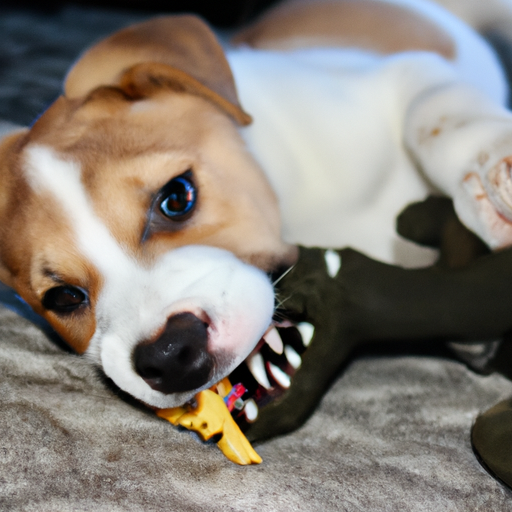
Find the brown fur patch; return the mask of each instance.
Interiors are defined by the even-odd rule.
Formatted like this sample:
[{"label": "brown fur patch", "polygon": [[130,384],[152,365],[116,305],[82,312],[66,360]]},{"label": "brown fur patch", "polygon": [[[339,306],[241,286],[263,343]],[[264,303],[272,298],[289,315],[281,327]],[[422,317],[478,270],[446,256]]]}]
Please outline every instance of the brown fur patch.
[{"label": "brown fur patch", "polygon": [[[207,101],[189,94],[164,92],[142,101],[122,101],[106,116],[89,101],[82,107],[69,100],[68,111],[50,115],[50,127],[42,117],[38,123],[36,140],[55,148],[62,157],[78,162],[82,169],[82,180],[96,212],[109,228],[118,242],[142,262],[150,262],[161,254],[175,247],[193,244],[205,244],[227,249],[246,261],[273,261],[289,249],[280,240],[280,222],[277,201],[262,172],[247,151],[233,123]],[[198,206],[192,218],[182,224],[165,219],[170,228],[150,231],[148,239],[141,243],[151,203],[156,193],[170,180],[188,170],[192,170],[198,189]],[[95,101],[104,101],[99,96]]]},{"label": "brown fur patch", "polygon": [[[48,146],[63,160],[77,163],[82,171],[81,180],[95,212],[125,251],[144,265],[151,265],[158,257],[175,248],[193,244],[209,245],[229,250],[243,260],[269,270],[285,261],[292,263],[296,252],[281,240],[279,211],[276,199],[261,170],[249,154],[233,122],[207,100],[193,95],[168,91],[156,93],[150,98],[134,102],[107,86],[98,90],[85,100],[60,99],[39,119],[30,132],[3,146],[4,161],[0,162],[0,168],[8,195],[0,196],[1,268],[7,282],[39,313],[44,316],[77,352],[84,352],[95,331],[95,305],[103,283],[98,270],[80,253],[73,230],[64,212],[51,194],[33,191],[25,177],[26,161],[24,152],[35,145]],[[168,219],[153,206],[156,195],[168,181],[188,170],[192,171],[198,190],[198,204],[191,218],[181,224]],[[68,315],[61,315],[43,309],[41,302],[45,291],[60,284],[79,286],[89,293],[90,305]],[[144,236],[153,214],[163,216]]]},{"label": "brown fur patch", "polygon": [[236,44],[246,44],[256,48],[286,50],[303,47],[351,47],[363,49],[383,54],[390,54],[414,50],[432,51],[452,60],[456,54],[455,45],[449,34],[440,27],[413,10],[404,7],[371,0],[323,0],[321,1],[301,1],[284,3],[271,10],[258,21],[244,30],[233,39]]},{"label": "brown fur patch", "polygon": [[[1,241],[0,245],[3,271],[7,276],[5,280],[35,311],[47,319],[53,327],[73,349],[80,353],[85,351],[95,330],[94,305],[102,284],[101,278],[94,266],[84,258],[76,246],[74,235],[65,214],[52,196],[46,193],[35,193],[25,180],[23,170],[24,165],[23,158],[19,158],[16,167],[19,171],[12,178],[15,183],[10,192],[9,204],[5,211],[9,213],[2,217]],[[46,310],[42,307],[42,300],[46,291],[51,288],[64,284],[78,286],[88,291],[91,306],[82,308],[69,315],[62,315]]]},{"label": "brown fur patch", "polygon": [[177,86],[191,90],[217,104],[242,125],[249,124],[251,119],[240,106],[232,73],[221,46],[210,28],[197,17],[188,15],[159,17],[128,27],[113,34],[86,51],[70,71],[65,81],[65,93],[68,98],[81,98],[100,86],[117,86],[123,83],[123,87],[128,87],[136,82],[139,94],[143,88],[154,88],[159,81],[168,86],[171,80]]}]

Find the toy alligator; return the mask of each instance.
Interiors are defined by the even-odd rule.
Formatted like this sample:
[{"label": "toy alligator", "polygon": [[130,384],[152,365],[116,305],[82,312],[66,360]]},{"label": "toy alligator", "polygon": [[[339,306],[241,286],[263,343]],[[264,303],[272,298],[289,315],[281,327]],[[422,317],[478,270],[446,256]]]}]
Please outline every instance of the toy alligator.
[{"label": "toy alligator", "polygon": [[[232,416],[251,441],[259,441],[289,432],[299,427],[311,414],[351,354],[362,344],[402,340],[412,344],[420,340],[444,340],[452,342],[492,341],[505,338],[512,328],[512,249],[490,254],[487,248],[458,222],[450,201],[443,198],[431,198],[406,209],[398,218],[397,227],[400,234],[418,243],[440,248],[440,257],[435,266],[419,269],[406,269],[378,262],[352,249],[333,250],[300,247],[299,261],[277,283],[278,299],[284,308],[278,310],[277,329],[282,340],[281,349],[270,350],[267,345],[257,347],[249,359],[230,375],[230,381],[245,390],[234,399],[239,402],[238,407],[231,407]],[[512,349],[505,341],[483,362],[479,361],[479,371],[498,370],[510,377],[512,373]],[[244,446],[241,456],[232,456],[232,448],[225,449],[227,436],[219,445],[228,457],[238,463],[253,463],[259,461],[241,440],[228,444]],[[225,431],[233,433],[230,422],[223,419]],[[251,415],[243,409],[251,403]],[[197,410],[199,417],[203,412],[200,405]]]}]

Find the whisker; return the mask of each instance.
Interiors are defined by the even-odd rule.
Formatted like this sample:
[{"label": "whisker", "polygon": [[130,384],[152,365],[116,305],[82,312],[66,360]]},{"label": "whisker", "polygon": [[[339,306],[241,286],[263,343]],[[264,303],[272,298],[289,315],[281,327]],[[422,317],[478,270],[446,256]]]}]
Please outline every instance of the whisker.
[{"label": "whisker", "polygon": [[274,286],[282,280],[295,266],[296,265],[293,265],[287,269],[282,275],[273,282],[273,286]]}]

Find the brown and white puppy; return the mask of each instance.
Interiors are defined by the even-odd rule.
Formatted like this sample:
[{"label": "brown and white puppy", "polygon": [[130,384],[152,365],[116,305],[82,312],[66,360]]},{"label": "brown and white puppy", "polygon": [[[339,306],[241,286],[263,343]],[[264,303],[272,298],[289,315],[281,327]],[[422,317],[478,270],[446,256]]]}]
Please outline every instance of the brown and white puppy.
[{"label": "brown and white puppy", "polygon": [[[278,8],[239,36],[240,47],[224,51],[204,22],[190,16],[158,18],[124,30],[97,44],[80,58],[67,76],[63,95],[29,128],[4,137],[0,149],[0,279],[10,286],[76,350],[101,367],[118,386],[141,401],[159,408],[180,405],[230,372],[249,356],[263,335],[277,352],[283,348],[271,330],[275,294],[267,273],[295,262],[295,243],[335,246],[351,245],[383,260],[418,264],[432,257],[394,235],[394,216],[406,203],[423,198],[434,186],[453,197],[462,219],[496,248],[511,243],[508,173],[512,142],[512,118],[503,106],[507,86],[495,57],[478,35],[451,15],[429,3],[417,1],[343,0],[292,4]],[[241,107],[232,73],[254,123]],[[341,262],[328,261],[333,276]]]}]

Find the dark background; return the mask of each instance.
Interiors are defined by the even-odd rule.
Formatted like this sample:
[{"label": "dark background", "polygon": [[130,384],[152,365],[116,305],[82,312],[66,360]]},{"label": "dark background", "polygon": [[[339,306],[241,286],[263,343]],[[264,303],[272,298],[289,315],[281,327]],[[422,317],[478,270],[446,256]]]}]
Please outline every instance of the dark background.
[{"label": "dark background", "polygon": [[[22,125],[29,125],[52,103],[61,92],[62,84],[67,71],[83,50],[107,35],[129,24],[141,21],[155,15],[167,13],[193,12],[201,16],[222,32],[234,29],[248,23],[279,0],[76,0],[72,1],[58,0],[0,0],[0,121],[8,121]],[[498,34],[488,33],[487,37],[500,55],[509,79],[512,83],[512,49],[510,41],[504,39]]]},{"label": "dark background", "polygon": [[123,27],[160,14],[189,12],[198,14],[219,30],[229,31],[248,23],[277,0],[127,0],[76,0],[72,1],[56,0],[0,0],[0,121],[7,121],[24,126],[29,125],[52,103],[61,92],[62,84],[67,71],[82,51],[100,39]]},{"label": "dark background", "polygon": [[13,9],[29,9],[47,12],[56,11],[70,5],[83,6],[106,9],[116,9],[136,11],[181,12],[194,12],[200,15],[216,26],[223,28],[235,27],[248,21],[278,0],[223,0],[219,1],[205,0],[94,0],[76,0],[72,2],[67,2],[63,0],[46,0],[42,1],[34,0],[3,0],[0,10]]}]

